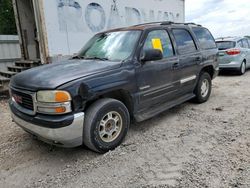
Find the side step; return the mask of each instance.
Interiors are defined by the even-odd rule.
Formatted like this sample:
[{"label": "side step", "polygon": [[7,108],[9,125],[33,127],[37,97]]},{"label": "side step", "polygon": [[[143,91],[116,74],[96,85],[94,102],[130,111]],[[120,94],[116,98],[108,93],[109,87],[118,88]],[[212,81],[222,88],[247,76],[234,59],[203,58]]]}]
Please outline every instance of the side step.
[{"label": "side step", "polygon": [[14,66],[8,66],[7,69],[8,67],[8,71],[15,72],[17,72],[18,73],[28,69],[30,69],[26,67]]},{"label": "side step", "polygon": [[16,74],[17,74],[17,72],[7,71],[0,71],[0,76],[8,78],[10,78]]},{"label": "side step", "polygon": [[8,90],[8,87],[10,79],[2,76],[0,76],[0,91],[4,91]]},{"label": "side step", "polygon": [[8,90],[8,88],[9,82],[11,77],[21,72],[31,68],[39,66],[41,63],[39,59],[35,60],[22,60],[14,62],[12,66],[8,66],[7,69],[9,70],[5,71],[0,71],[0,91],[4,91]]},{"label": "side step", "polygon": [[35,67],[40,65],[40,60],[21,60],[16,62],[15,61],[15,66],[29,68]]},{"label": "side step", "polygon": [[178,99],[165,103],[157,105],[153,108],[153,107],[149,110],[136,113],[135,116],[136,121],[139,122],[143,121],[147,119],[149,119],[167,110],[183,103],[195,97],[195,95],[193,94],[188,94],[183,96]]}]

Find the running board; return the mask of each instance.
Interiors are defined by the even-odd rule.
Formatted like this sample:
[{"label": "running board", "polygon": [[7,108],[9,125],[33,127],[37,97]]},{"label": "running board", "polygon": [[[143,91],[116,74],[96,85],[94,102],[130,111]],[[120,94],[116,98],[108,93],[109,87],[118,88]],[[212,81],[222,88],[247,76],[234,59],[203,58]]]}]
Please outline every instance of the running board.
[{"label": "running board", "polygon": [[167,110],[183,103],[195,97],[195,95],[193,94],[187,94],[189,95],[185,95],[176,100],[173,100],[169,102],[162,104],[156,105],[156,107],[154,107],[146,111],[139,112],[134,115],[136,121],[139,122],[149,119]]}]

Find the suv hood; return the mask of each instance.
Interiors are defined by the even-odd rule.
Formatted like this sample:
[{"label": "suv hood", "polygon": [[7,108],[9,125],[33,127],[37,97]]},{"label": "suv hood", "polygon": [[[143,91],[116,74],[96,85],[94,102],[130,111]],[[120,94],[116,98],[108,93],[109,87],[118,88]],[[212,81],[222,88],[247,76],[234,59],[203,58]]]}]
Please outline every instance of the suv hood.
[{"label": "suv hood", "polygon": [[19,73],[12,78],[10,84],[11,87],[33,91],[54,89],[61,85],[74,80],[107,70],[118,68],[121,66],[121,62],[116,62],[92,60],[69,60],[58,63],[54,63],[33,68],[23,72]]}]

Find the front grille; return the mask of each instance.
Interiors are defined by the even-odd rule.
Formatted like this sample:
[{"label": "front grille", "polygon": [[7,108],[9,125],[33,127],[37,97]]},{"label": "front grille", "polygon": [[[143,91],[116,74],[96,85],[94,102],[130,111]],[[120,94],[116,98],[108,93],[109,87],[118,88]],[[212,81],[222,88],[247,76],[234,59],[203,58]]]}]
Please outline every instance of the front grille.
[{"label": "front grille", "polygon": [[18,91],[12,89],[11,92],[12,96],[17,104],[22,107],[33,111],[34,110],[33,99],[31,95],[29,94]]}]

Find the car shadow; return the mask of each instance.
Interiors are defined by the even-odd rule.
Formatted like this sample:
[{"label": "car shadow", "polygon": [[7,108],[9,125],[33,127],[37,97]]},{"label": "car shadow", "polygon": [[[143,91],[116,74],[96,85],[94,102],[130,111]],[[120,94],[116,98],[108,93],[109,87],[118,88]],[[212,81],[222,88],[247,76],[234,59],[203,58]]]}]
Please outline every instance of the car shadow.
[{"label": "car shadow", "polygon": [[230,77],[231,76],[242,76],[240,75],[239,74],[237,71],[232,70],[220,70],[219,75],[220,76]]}]

